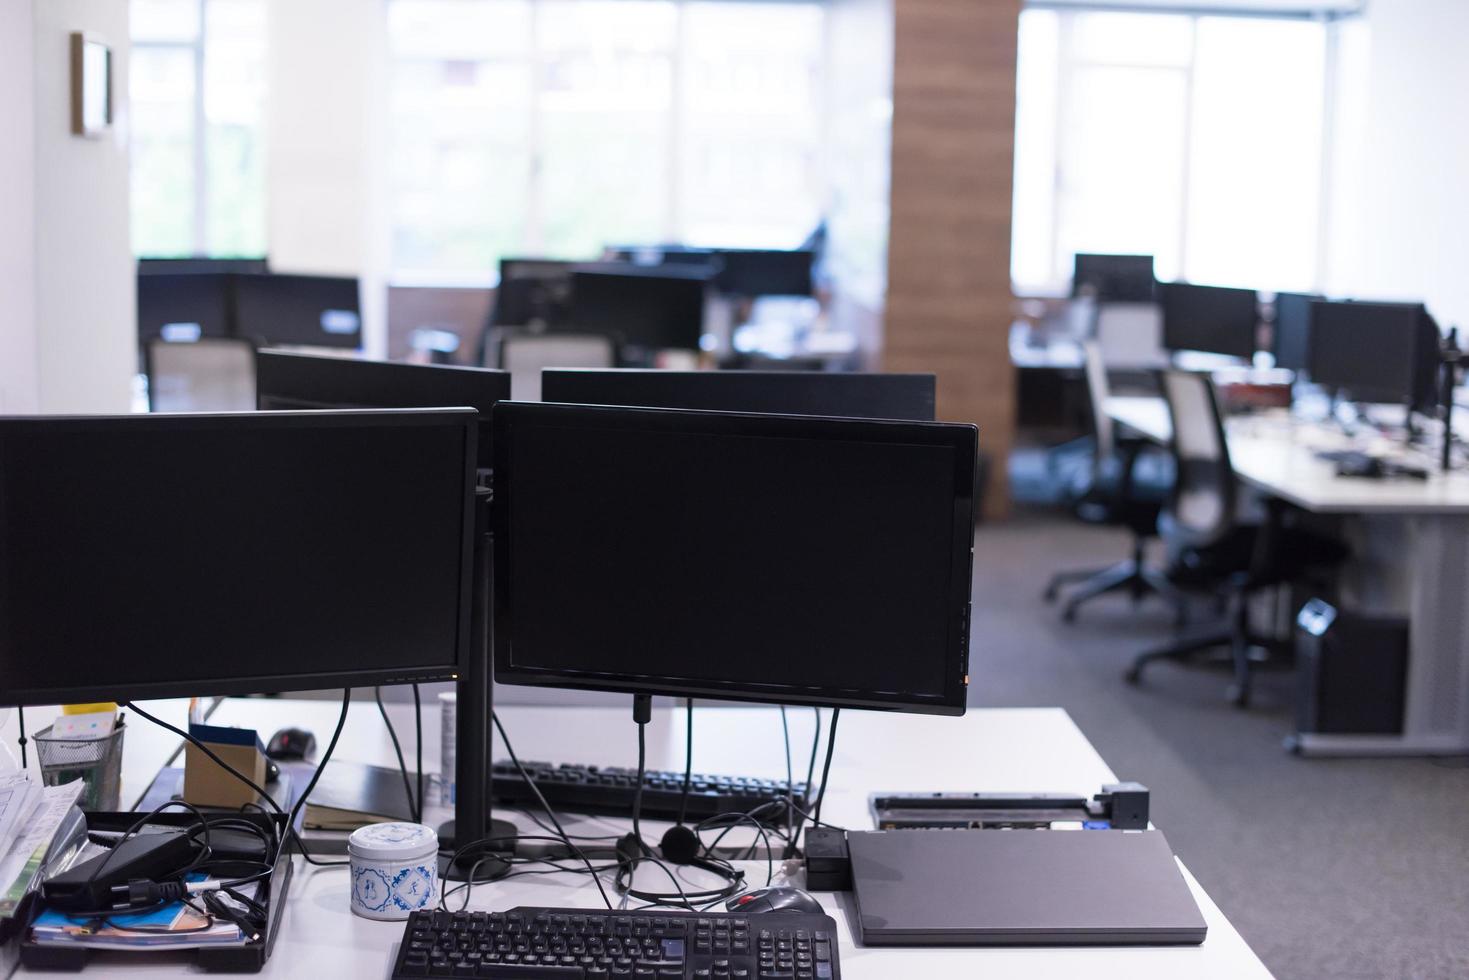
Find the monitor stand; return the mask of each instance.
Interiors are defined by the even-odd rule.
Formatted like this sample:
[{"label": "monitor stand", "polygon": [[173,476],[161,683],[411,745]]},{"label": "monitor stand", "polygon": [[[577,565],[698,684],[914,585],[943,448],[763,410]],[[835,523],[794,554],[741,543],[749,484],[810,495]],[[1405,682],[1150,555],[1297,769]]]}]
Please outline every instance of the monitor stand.
[{"label": "monitor stand", "polygon": [[490,518],[491,490],[478,488],[475,498],[471,635],[469,657],[456,683],[455,818],[439,827],[441,880],[485,882],[508,873],[518,830],[511,822],[492,819],[489,786],[490,715],[492,710],[491,647],[492,540]]}]

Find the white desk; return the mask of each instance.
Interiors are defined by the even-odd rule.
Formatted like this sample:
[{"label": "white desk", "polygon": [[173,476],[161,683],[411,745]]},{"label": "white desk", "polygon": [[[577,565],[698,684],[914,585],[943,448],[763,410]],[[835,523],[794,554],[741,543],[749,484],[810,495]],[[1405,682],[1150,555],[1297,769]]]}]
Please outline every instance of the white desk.
[{"label": "white desk", "polygon": [[[1116,777],[1061,709],[974,710],[961,719],[846,711],[841,720],[823,818],[846,827],[871,827],[866,794],[878,790],[1008,790],[1092,793]],[[853,942],[838,895],[817,895],[838,924],[843,976],[852,980],[1001,977],[1071,980],[1076,977],[1175,980],[1180,977],[1243,980],[1270,974],[1190,874],[1183,871],[1210,929],[1205,944],[1195,947],[900,949],[858,948]],[[298,861],[276,946],[262,977],[387,978],[403,925],[366,920],[349,912],[345,871],[311,868]],[[636,733],[629,708],[505,706],[501,717],[522,759],[633,765],[636,761]],[[772,708],[707,708],[695,714],[695,770],[784,777],[785,766],[779,714]],[[551,875],[476,886],[469,907],[488,910],[524,904],[599,908],[600,896],[586,876]],[[312,730],[324,748],[337,716],[336,703],[232,699],[215,714],[214,722],[250,724],[264,730],[292,723]],[[337,752],[341,758],[392,765],[392,749],[373,705],[354,705]],[[683,715],[679,709],[656,709],[648,731],[648,766],[677,770],[683,763]],[[88,977],[153,977],[190,971],[186,959],[162,968],[157,960],[133,961],[118,953],[94,958]],[[804,761],[812,741],[811,710],[792,709],[793,756]],[[437,769],[438,720],[436,708],[425,711],[425,769]],[[407,752],[411,753],[412,708],[393,703],[389,708]],[[527,834],[540,832],[524,816],[497,811],[496,816],[513,818]],[[743,864],[752,880],[763,885],[765,862]],[[657,871],[650,868],[644,886],[659,888]]]},{"label": "white desk", "polygon": [[[1343,579],[1344,596],[1361,611],[1408,616],[1412,625],[1404,735],[1396,736],[1301,735],[1301,752],[1325,755],[1459,754],[1469,750],[1469,618],[1462,614],[1469,591],[1469,471],[1461,469],[1445,474],[1430,465],[1427,480],[1400,479],[1374,480],[1337,477],[1334,463],[1316,457],[1319,450],[1345,447],[1345,439],[1332,428],[1268,416],[1230,419],[1226,429],[1231,461],[1241,482],[1311,512],[1351,516],[1347,529],[1353,553]],[[1152,440],[1165,444],[1172,436],[1166,403],[1155,397],[1111,397],[1105,403],[1108,416]]]}]

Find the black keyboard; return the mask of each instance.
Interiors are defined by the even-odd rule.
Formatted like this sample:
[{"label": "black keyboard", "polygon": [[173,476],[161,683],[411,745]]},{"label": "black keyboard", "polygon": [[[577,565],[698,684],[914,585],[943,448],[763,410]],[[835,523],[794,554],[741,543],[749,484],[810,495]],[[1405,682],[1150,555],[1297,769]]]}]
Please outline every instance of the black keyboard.
[{"label": "black keyboard", "polygon": [[[529,762],[522,764],[549,803],[555,809],[626,817],[631,813],[637,781],[637,769]],[[787,781],[734,776],[695,774],[691,777],[686,817],[694,822],[723,814],[748,813],[776,800],[786,800]],[[684,772],[645,771],[640,816],[657,819],[679,819]],[[491,794],[496,802],[530,808],[536,806],[536,798],[511,762],[493,762]],[[785,825],[787,814],[785,806],[769,805],[754,816],[768,827]],[[807,783],[795,783],[794,806],[807,810]]]},{"label": "black keyboard", "polygon": [[529,907],[518,907],[505,912],[414,912],[406,924],[392,978],[402,980],[435,977],[476,977],[491,980],[603,980],[622,977],[697,980],[788,980],[840,980],[835,922],[827,915],[807,913],[687,913],[664,910],[619,911]]}]

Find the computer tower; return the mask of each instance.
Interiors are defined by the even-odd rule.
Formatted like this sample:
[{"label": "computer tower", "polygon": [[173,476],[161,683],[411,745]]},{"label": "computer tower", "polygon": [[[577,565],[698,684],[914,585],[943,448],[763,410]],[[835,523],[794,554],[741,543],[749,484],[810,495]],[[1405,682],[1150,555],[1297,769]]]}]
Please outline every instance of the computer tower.
[{"label": "computer tower", "polygon": [[1368,734],[1402,734],[1409,634],[1409,623],[1405,618],[1362,615],[1344,612],[1319,599],[1311,599],[1297,617],[1297,652],[1298,674],[1297,729],[1303,733]]}]

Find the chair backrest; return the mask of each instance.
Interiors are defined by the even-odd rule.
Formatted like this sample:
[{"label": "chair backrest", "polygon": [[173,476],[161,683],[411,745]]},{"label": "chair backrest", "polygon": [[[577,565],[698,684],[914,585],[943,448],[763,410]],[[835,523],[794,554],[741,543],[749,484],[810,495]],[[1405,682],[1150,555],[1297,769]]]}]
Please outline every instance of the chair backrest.
[{"label": "chair backrest", "polygon": [[1106,366],[1099,346],[1094,339],[1082,343],[1088,396],[1093,423],[1093,432],[1095,444],[1095,455],[1098,460],[1106,460],[1114,455],[1116,448],[1114,424],[1106,409],[1106,404],[1110,391]]},{"label": "chair backrest", "polygon": [[510,334],[501,339],[500,366],[511,373],[511,397],[516,400],[539,401],[541,396],[541,371],[548,368],[610,368],[616,366],[617,350],[613,340],[605,334],[585,333],[546,333],[542,334]]},{"label": "chair backrest", "polygon": [[1221,539],[1235,527],[1237,484],[1230,458],[1221,415],[1212,381],[1207,374],[1170,369],[1159,372],[1160,385],[1169,408],[1172,425],[1171,449],[1176,467],[1175,483],[1162,526],[1173,532],[1164,534],[1190,546],[1205,546]]},{"label": "chair backrest", "polygon": [[1114,368],[1157,368],[1166,365],[1167,358],[1162,346],[1162,310],[1156,303],[1099,303],[1096,308],[1096,319],[1093,336],[1106,366]]},{"label": "chair backrest", "polygon": [[145,350],[150,412],[254,411],[256,406],[255,348],[248,340],[228,338],[204,338],[191,342],[172,342],[156,339],[149,342]]}]

